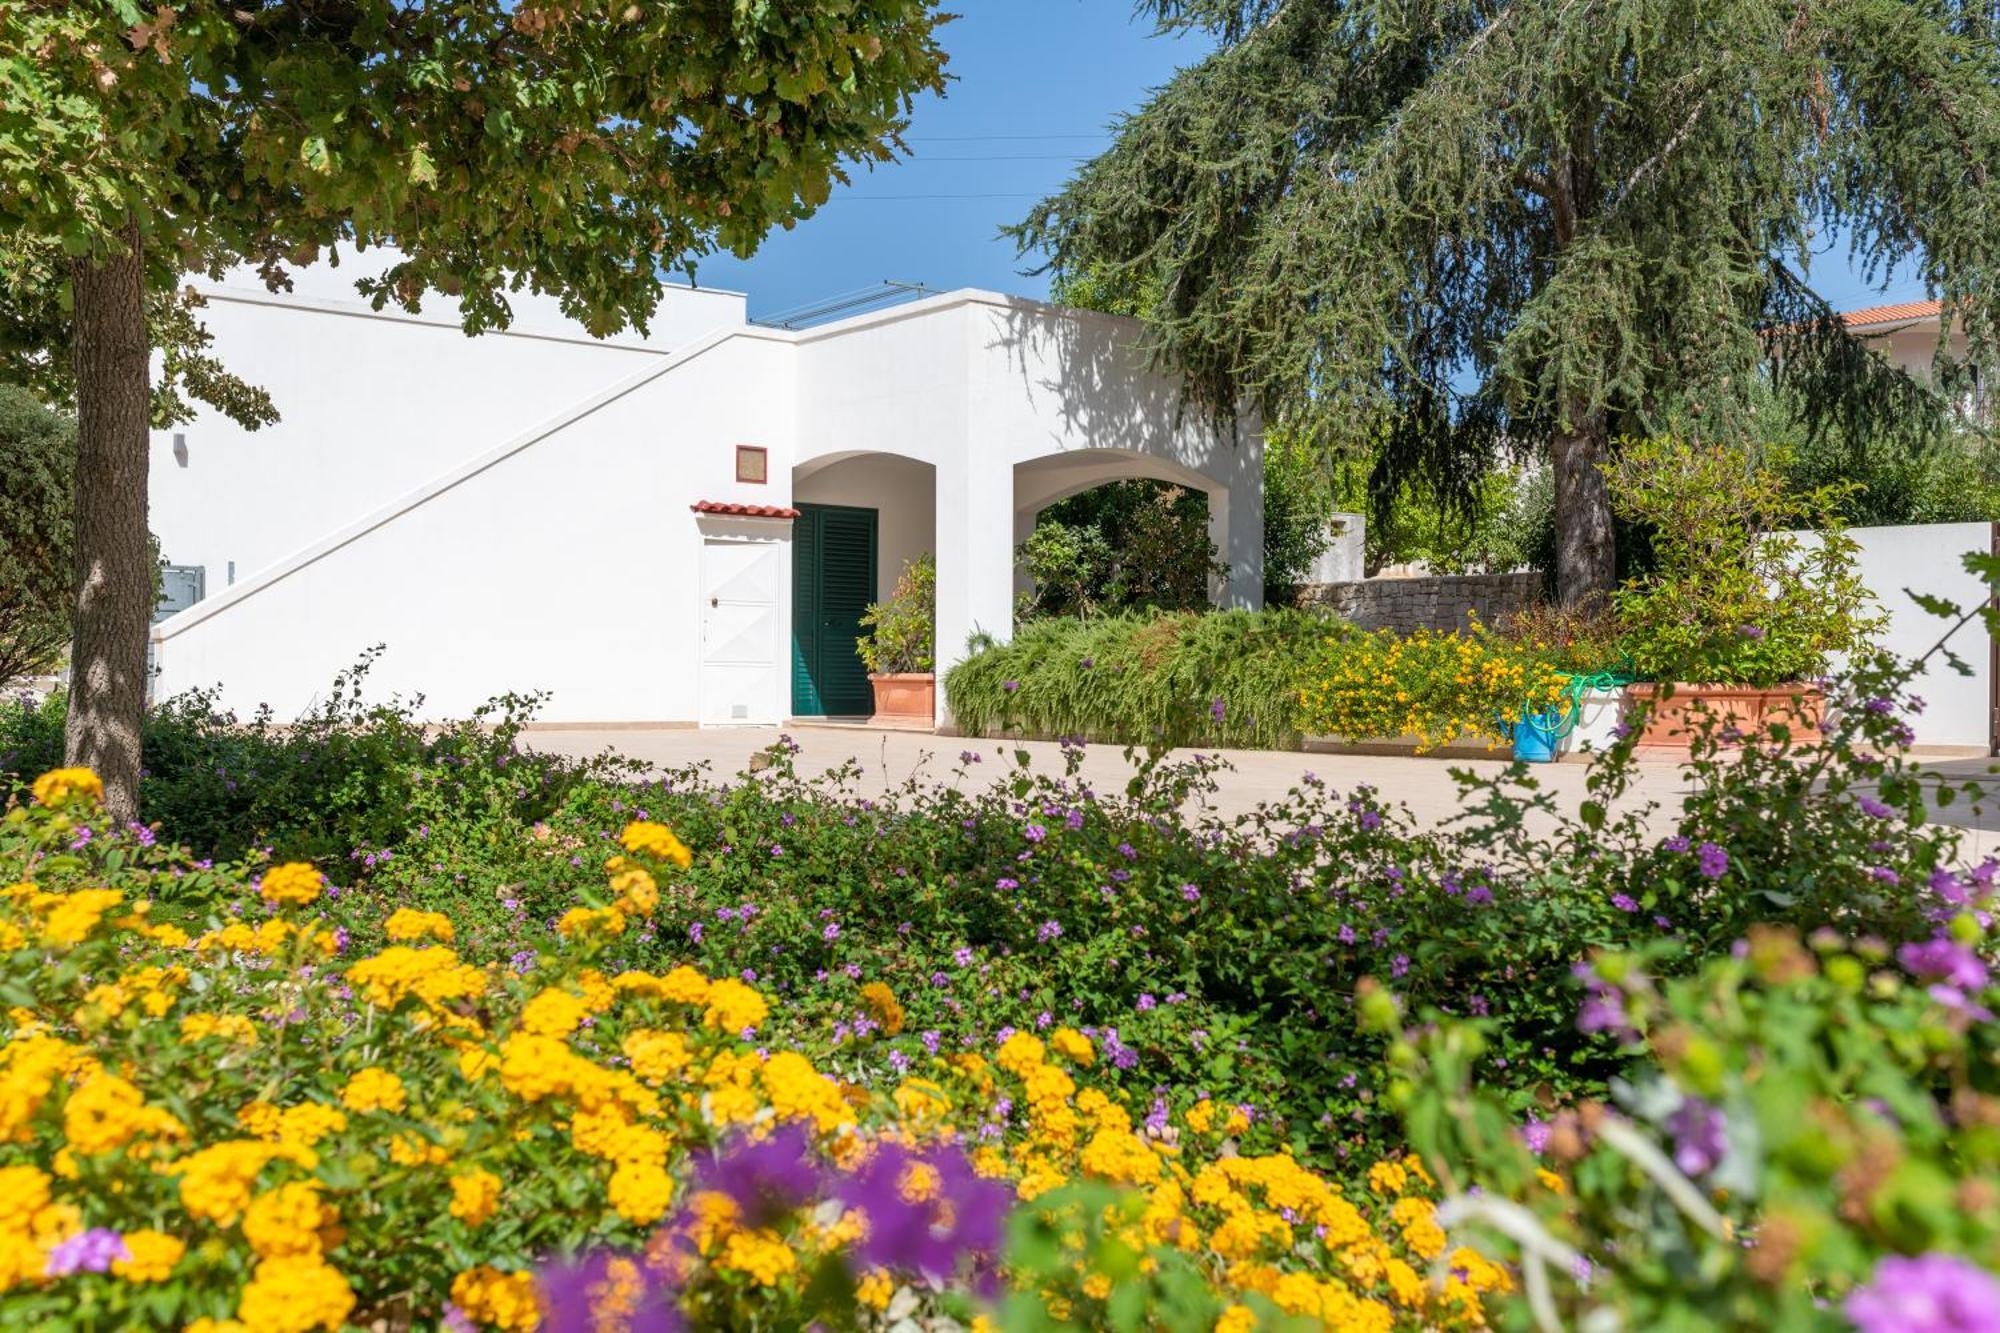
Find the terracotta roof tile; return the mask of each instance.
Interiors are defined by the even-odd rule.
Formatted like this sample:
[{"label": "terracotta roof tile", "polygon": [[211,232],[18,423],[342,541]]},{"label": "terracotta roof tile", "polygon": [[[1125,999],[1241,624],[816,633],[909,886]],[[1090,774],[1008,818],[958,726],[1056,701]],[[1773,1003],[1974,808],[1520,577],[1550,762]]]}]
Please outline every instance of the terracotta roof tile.
[{"label": "terracotta roof tile", "polygon": [[780,519],[795,519],[801,514],[798,509],[784,506],[760,505],[704,500],[690,506],[692,511],[704,514]]},{"label": "terracotta roof tile", "polygon": [[1939,301],[1929,300],[1884,305],[1844,312],[1839,315],[1845,326],[1852,328],[1937,318],[1941,309]]}]

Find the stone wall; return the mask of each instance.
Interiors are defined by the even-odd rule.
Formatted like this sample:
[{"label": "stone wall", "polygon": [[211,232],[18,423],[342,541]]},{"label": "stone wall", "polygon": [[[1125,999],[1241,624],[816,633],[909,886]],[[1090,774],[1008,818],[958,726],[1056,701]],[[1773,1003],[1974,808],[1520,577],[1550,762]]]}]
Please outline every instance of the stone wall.
[{"label": "stone wall", "polygon": [[1301,606],[1323,607],[1365,629],[1388,628],[1406,632],[1421,628],[1448,630],[1465,628],[1474,614],[1483,624],[1494,626],[1543,599],[1544,576],[1538,572],[1508,574],[1387,578],[1307,585],[1298,597]]}]

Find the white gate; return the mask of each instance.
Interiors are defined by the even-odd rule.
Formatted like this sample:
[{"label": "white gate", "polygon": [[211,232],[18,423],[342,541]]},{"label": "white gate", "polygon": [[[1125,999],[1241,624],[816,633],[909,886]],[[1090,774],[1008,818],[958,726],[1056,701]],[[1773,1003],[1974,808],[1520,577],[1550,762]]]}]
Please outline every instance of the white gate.
[{"label": "white gate", "polygon": [[780,677],[778,600],[781,587],[780,575],[787,547],[775,537],[710,535],[703,540],[701,589],[700,720],[703,726],[771,724],[778,721]]}]

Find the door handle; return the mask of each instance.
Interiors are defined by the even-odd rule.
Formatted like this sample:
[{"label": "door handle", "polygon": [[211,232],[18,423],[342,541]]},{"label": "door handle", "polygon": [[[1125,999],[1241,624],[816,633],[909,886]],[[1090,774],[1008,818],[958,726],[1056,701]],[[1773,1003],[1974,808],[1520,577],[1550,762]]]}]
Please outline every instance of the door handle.
[{"label": "door handle", "polygon": [[712,596],[710,600],[711,609],[719,607],[719,597]]}]

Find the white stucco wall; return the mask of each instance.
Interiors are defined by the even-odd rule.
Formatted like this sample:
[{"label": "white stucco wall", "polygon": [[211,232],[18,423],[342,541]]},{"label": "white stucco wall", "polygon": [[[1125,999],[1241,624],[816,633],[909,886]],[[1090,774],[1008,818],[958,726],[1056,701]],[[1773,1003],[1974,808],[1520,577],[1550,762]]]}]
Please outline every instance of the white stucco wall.
[{"label": "white stucco wall", "polygon": [[[224,706],[245,710],[268,701],[281,717],[295,715],[323,693],[334,671],[375,642],[388,646],[370,679],[371,692],[425,694],[424,717],[459,717],[493,694],[509,690],[552,690],[546,721],[694,720],[697,703],[695,642],[701,533],[688,507],[693,497],[768,502],[733,481],[733,442],[745,436],[790,437],[790,367],[781,347],[760,339],[726,338],[635,376],[557,430],[523,437],[426,493],[409,496],[250,583],[223,592],[158,626],[161,695],[219,682]],[[741,394],[713,393],[717,378],[742,387]]]},{"label": "white stucco wall", "polygon": [[[295,295],[271,294],[249,270],[234,271],[221,283],[196,284],[209,301],[202,315],[229,370],[270,393],[282,420],[252,433],[207,408],[185,426],[153,433],[150,476],[152,526],[168,562],[204,566],[210,593],[249,577],[308,543],[607,387],[716,328],[743,325],[742,296],[669,288],[648,340],[632,335],[599,342],[562,317],[551,297],[518,296],[512,329],[468,338],[458,323],[455,303],[434,298],[420,315],[372,311],[352,288],[356,265],[334,270],[320,264],[294,273]],[[176,458],[176,435],[185,441],[186,464]]]},{"label": "white stucco wall", "polygon": [[800,466],[824,456],[876,452],[934,462],[938,577],[937,640],[940,672],[962,659],[975,632],[1003,639],[1010,635],[1017,580],[1012,555],[1026,515],[1066,493],[1121,476],[1155,476],[1201,487],[1211,496],[1211,538],[1232,572],[1217,598],[1226,605],[1259,606],[1262,592],[1262,438],[1254,420],[1234,432],[1215,429],[1198,411],[1183,411],[1177,382],[1151,368],[1136,345],[1137,325],[1127,320],[986,293],[955,293],[800,334]]},{"label": "white stucco wall", "polygon": [[[278,455],[252,467],[255,436],[225,449],[219,429],[190,432],[190,466],[155,508],[170,560],[210,551],[239,562],[234,589],[211,571],[209,599],[156,627],[159,697],[217,684],[225,707],[301,712],[364,647],[387,644],[370,690],[425,695],[424,717],[455,717],[502,690],[552,690],[548,722],[678,722],[780,719],[789,712],[791,571],[788,521],[696,517],[697,501],[784,507],[796,501],[866,505],[880,513],[879,593],[887,593],[904,561],[929,548],[938,554],[940,670],[960,660],[970,632],[1011,633],[1015,526],[1058,486],[1140,474],[1200,485],[1211,497],[1211,536],[1233,567],[1220,598],[1254,606],[1261,594],[1261,439],[1253,425],[1232,436],[1179,409],[1175,388],[1131,352],[1132,323],[965,291],[802,333],[729,325],[668,351],[513,337],[466,340],[453,328],[246,304],[241,321],[217,320],[217,349],[228,361],[284,380],[300,397]],[[767,484],[734,481],[736,444],[768,449]],[[782,562],[705,545],[703,539],[785,545]],[[707,642],[727,632],[729,675],[702,674]],[[744,645],[771,641],[772,670],[760,674],[743,663]],[[233,543],[274,551],[258,571],[223,553]],[[383,378],[366,392],[339,379],[358,364]],[[550,385],[575,395],[533,426]],[[186,485],[213,456],[213,487]],[[718,569],[736,570],[726,591],[711,585]]]},{"label": "white stucco wall", "polygon": [[[1906,659],[1917,658],[1937,643],[1948,624],[1915,605],[1911,592],[1944,597],[1967,609],[1986,600],[1984,582],[1964,569],[1961,558],[1965,553],[1992,549],[1992,526],[1984,522],[1856,528],[1849,531],[1858,544],[1859,573],[1889,618],[1880,646]],[[1988,747],[1993,684],[1990,644],[1983,625],[1977,619],[1950,638],[1948,646],[1972,668],[1972,675],[1960,675],[1939,657],[1911,687],[1927,702],[1923,712],[1907,719],[1919,745],[1984,748]]]}]

